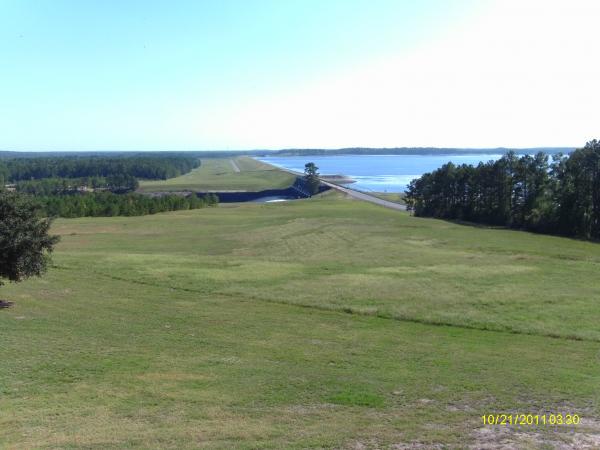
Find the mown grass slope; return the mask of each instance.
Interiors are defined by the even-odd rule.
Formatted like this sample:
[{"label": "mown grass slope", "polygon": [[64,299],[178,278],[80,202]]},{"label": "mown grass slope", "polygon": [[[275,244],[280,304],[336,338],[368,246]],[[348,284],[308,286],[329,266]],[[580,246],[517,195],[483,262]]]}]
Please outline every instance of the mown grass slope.
[{"label": "mown grass slope", "polygon": [[600,280],[596,275],[600,266],[600,246],[592,243],[501,229],[480,228],[421,218],[354,201],[326,200],[257,206],[249,205],[221,208],[203,213],[184,213],[140,218],[88,219],[58,222],[56,229],[66,236],[60,260],[71,268],[83,263],[94,264],[103,274],[116,274],[131,279],[219,295],[242,296],[259,300],[312,306],[324,309],[346,310],[400,319],[600,341]]},{"label": "mown grass slope", "polygon": [[[183,176],[165,180],[140,181],[139,192],[172,191],[197,191],[201,192],[208,191],[258,191],[268,189],[286,188],[294,182],[295,176],[249,157],[238,157],[229,159],[202,159],[200,167]],[[239,172],[235,170],[236,166]]]},{"label": "mown grass slope", "polygon": [[[327,194],[323,198],[272,205],[249,204],[132,218],[87,218],[56,221],[54,230],[63,237],[50,272],[43,279],[2,287],[2,297],[16,301],[15,307],[0,312],[2,339],[0,367],[0,447],[277,448],[413,448],[438,446],[492,448],[504,443],[520,448],[562,445],[576,447],[600,445],[599,293],[597,274],[600,248],[597,244],[510,231],[470,227],[424,219]],[[577,412],[585,419],[579,427],[483,427],[480,414],[498,412]]]},{"label": "mown grass slope", "polygon": [[405,200],[404,195],[403,193],[399,193],[377,192],[368,192],[371,194],[375,196],[384,200],[390,201],[402,204],[405,204]]}]

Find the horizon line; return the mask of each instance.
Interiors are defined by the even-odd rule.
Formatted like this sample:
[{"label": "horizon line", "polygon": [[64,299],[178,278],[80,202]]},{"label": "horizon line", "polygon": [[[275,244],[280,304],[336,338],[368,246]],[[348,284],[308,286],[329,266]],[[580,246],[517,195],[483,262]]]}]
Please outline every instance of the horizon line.
[{"label": "horizon line", "polygon": [[440,150],[523,150],[546,149],[576,149],[583,146],[539,146],[511,147],[504,146],[488,147],[457,147],[423,146],[406,146],[384,147],[367,147],[363,146],[343,147],[291,147],[271,149],[260,148],[242,149],[192,149],[182,150],[170,149],[148,150],[101,149],[89,150],[66,150],[62,149],[46,150],[18,150],[0,149],[2,153],[80,153],[111,152],[128,152],[135,153],[143,152],[147,153],[152,152],[272,152],[295,151],[329,151],[352,150],[362,149],[367,150],[393,150],[412,149],[427,150],[431,149]]}]

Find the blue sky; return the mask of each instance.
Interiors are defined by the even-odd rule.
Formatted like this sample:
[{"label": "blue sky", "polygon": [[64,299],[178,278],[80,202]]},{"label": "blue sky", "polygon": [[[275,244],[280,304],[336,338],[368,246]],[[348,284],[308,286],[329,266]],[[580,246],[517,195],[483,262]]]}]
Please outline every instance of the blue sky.
[{"label": "blue sky", "polygon": [[[594,30],[599,11],[592,1],[571,2],[513,1],[282,1],[28,1],[0,0],[0,150],[171,150],[367,146],[487,146],[578,145],[592,138],[595,111],[569,112],[583,100],[597,98],[598,67],[584,60],[599,42],[594,32],[579,31],[588,23]],[[587,65],[585,76],[573,75]],[[555,103],[547,101],[557,92]]]}]

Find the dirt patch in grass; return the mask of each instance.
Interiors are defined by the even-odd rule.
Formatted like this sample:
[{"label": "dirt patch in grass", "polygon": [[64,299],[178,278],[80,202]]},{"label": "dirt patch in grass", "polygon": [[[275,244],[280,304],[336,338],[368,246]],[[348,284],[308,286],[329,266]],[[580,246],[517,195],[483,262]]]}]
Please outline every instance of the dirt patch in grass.
[{"label": "dirt patch in grass", "polygon": [[594,419],[583,418],[578,426],[558,426],[545,429],[538,427],[532,427],[528,428],[507,426],[490,426],[477,429],[472,435],[475,442],[468,448],[485,450],[498,449],[515,450],[523,448],[550,448],[563,450],[580,449],[600,449],[600,422]]}]

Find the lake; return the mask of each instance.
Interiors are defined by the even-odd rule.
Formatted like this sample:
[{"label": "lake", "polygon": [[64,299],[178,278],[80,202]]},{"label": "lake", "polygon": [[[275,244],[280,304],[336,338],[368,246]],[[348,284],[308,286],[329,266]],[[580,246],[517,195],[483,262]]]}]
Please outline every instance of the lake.
[{"label": "lake", "polygon": [[355,180],[349,187],[362,191],[393,192],[403,192],[411,180],[418,177],[424,173],[434,170],[451,161],[456,164],[477,164],[481,161],[498,160],[503,154],[473,154],[463,155],[450,154],[446,155],[350,155],[328,156],[304,156],[272,157],[256,158],[272,165],[300,172],[304,172],[304,165],[308,162],[314,162],[322,175],[345,175]]}]

